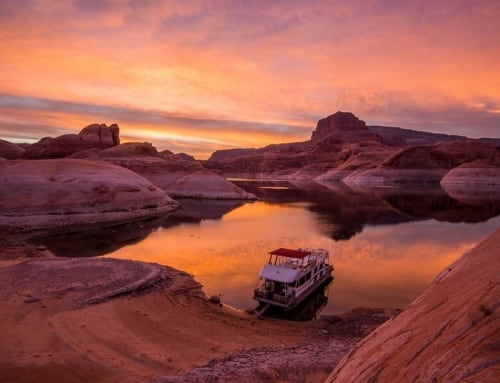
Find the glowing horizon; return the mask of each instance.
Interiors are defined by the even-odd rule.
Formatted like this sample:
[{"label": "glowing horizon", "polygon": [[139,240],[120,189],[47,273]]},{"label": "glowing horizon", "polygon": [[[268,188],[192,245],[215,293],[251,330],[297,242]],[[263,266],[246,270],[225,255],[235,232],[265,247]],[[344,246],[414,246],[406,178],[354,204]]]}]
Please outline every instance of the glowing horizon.
[{"label": "glowing horizon", "polygon": [[49,2],[34,0],[27,3],[0,2],[0,72],[0,138],[18,141],[34,141],[43,137],[77,132],[90,123],[118,123],[124,140],[150,141],[161,150],[183,151],[203,159],[215,150],[236,147],[257,147],[275,143],[307,140],[319,119],[340,110],[352,112],[367,123],[475,137],[499,137],[500,126],[500,34],[496,25],[500,14],[500,5],[495,1],[440,1],[428,3],[369,1],[347,3],[338,1],[250,1],[144,2],[132,0]]}]

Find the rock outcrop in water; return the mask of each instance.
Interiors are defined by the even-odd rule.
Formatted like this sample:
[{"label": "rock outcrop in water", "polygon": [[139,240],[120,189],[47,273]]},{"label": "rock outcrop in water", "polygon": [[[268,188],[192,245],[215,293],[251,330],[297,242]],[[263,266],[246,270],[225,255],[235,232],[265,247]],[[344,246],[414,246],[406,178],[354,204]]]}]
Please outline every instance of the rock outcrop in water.
[{"label": "rock outcrop in water", "polygon": [[78,155],[89,158],[103,160],[131,170],[145,178],[166,192],[169,196],[175,197],[230,199],[254,199],[255,197],[222,177],[205,168],[197,161],[192,160],[183,155],[177,155],[167,151],[159,153],[151,143],[126,143],[100,151],[83,152]]},{"label": "rock outcrop in water", "polygon": [[[226,176],[234,177],[300,180],[314,180],[321,183],[335,181],[363,184],[420,183],[438,183],[450,173],[450,177],[443,182],[451,183],[482,184],[486,183],[498,185],[499,181],[495,180],[493,169],[500,169],[500,139],[488,139],[474,140],[464,137],[413,131],[404,129],[378,126],[370,127],[351,113],[340,111],[319,121],[309,141],[304,142],[272,145],[258,149],[234,149],[215,152],[205,164],[207,168],[219,171]],[[453,173],[449,172],[458,167],[465,169],[473,169],[468,163],[475,163],[474,171],[469,170]]]},{"label": "rock outcrop in water", "polygon": [[498,299],[500,295],[500,279],[496,265],[500,264],[500,229],[443,271],[426,291],[401,313],[381,326],[366,338],[338,364],[325,383],[384,382],[445,382],[449,383],[496,382],[498,378],[499,366],[500,307]]},{"label": "rock outcrop in water", "polygon": [[451,175],[446,182],[451,183],[461,183],[500,184],[500,180],[495,180],[493,168],[500,170],[500,153],[493,145],[475,141],[452,141],[440,143],[434,145],[416,146],[401,150],[392,155],[375,168],[356,172],[346,177],[344,181],[358,183],[373,183],[424,182],[439,182],[444,179],[446,175],[451,173],[458,167],[476,170],[462,173],[457,172],[455,176]]},{"label": "rock outcrop in water", "polygon": [[32,161],[26,160],[0,161],[0,227],[37,228],[45,228],[120,221],[134,219],[166,213],[177,207],[178,203],[173,200],[162,190],[144,178],[129,170],[103,161],[92,161],[73,159],[56,159]]},{"label": "rock outcrop in water", "polygon": [[68,134],[52,138],[47,137],[34,144],[28,146],[24,149],[6,141],[0,142],[0,157],[11,159],[23,158],[30,159],[43,159],[66,158],[106,161],[131,170],[142,176],[169,194],[174,197],[232,199],[254,199],[255,197],[213,172],[204,167],[192,157],[185,153],[177,154],[167,151],[159,153],[151,143],[130,143],[120,144],[119,127],[115,123],[108,127],[104,124],[91,124],[83,129],[77,134]]}]

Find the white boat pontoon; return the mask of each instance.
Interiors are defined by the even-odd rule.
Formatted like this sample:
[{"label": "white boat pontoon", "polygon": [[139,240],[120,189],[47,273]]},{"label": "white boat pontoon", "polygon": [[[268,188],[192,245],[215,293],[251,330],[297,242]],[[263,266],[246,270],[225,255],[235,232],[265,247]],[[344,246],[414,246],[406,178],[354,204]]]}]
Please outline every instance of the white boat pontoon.
[{"label": "white boat pontoon", "polygon": [[254,292],[254,299],[267,306],[271,305],[280,307],[286,310],[294,308],[319,287],[333,279],[332,275],[333,267],[329,262],[329,254],[327,250],[323,249],[301,249],[295,250],[280,248],[270,252],[269,262],[261,269],[259,283]]}]

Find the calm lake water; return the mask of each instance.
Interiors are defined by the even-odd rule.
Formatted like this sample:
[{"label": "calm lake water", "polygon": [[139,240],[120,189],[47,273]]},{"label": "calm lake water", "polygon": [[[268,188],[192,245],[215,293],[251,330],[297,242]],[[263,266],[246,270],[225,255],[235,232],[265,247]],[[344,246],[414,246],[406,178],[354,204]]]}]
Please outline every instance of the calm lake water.
[{"label": "calm lake water", "polygon": [[439,272],[500,226],[500,196],[494,194],[484,201],[476,198],[461,200],[450,197],[438,186],[415,189],[381,189],[369,192],[349,189],[344,186],[297,186],[281,182],[260,182],[238,181],[239,185],[256,194],[261,200],[250,203],[231,201],[181,200],[183,208],[167,218],[137,222],[85,232],[55,235],[46,238],[45,244],[58,255],[71,256],[94,256],[98,255],[160,263],[189,272],[203,285],[206,295],[220,295],[223,303],[243,309],[256,307],[252,294],[261,268],[268,258],[268,252],[279,247],[317,247],[329,249],[335,270],[333,283],[328,287],[328,301],[321,314],[338,314],[356,307],[379,307],[404,308],[430,284]]}]

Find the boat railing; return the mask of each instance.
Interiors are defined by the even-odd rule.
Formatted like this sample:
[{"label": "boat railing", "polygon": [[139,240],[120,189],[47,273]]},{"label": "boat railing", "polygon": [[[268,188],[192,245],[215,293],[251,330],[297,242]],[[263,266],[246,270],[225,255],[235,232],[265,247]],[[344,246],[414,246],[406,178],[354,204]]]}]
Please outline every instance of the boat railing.
[{"label": "boat railing", "polygon": [[292,297],[284,295],[273,293],[272,292],[258,289],[254,289],[254,297],[262,298],[265,299],[281,303],[286,304],[290,301]]},{"label": "boat railing", "polygon": [[272,299],[273,293],[269,291],[258,289],[260,288],[256,288],[254,291],[254,296],[257,297],[268,299]]},{"label": "boat railing", "polygon": [[272,299],[274,301],[286,304],[289,302],[290,298],[289,296],[286,296],[278,294],[273,294]]}]

